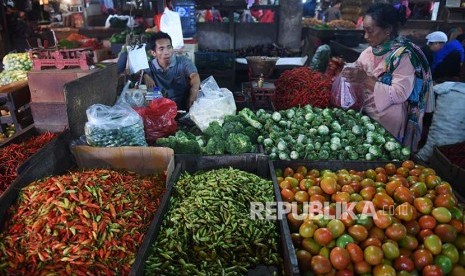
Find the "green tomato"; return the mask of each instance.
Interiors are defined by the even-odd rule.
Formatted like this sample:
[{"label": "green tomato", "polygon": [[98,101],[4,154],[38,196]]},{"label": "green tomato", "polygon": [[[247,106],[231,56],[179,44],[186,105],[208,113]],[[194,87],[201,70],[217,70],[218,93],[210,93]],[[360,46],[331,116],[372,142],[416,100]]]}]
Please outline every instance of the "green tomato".
[{"label": "green tomato", "polygon": [[346,248],[347,244],[355,242],[354,241],[354,240],[350,235],[346,234],[343,234],[337,239],[336,244],[337,246],[342,248]]}]

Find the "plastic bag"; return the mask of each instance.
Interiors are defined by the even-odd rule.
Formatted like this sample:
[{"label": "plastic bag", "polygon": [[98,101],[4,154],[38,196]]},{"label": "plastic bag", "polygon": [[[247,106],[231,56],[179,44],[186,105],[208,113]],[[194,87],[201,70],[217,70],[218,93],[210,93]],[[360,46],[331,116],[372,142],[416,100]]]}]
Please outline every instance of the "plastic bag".
[{"label": "plastic bag", "polygon": [[142,119],[129,105],[123,104],[118,104],[112,107],[99,104],[94,104],[87,109],[86,112],[88,120],[85,125],[85,131],[87,143],[92,146],[108,147],[119,146],[147,146]]},{"label": "plastic bag", "polygon": [[236,106],[232,92],[225,88],[220,89],[212,76],[209,77],[201,83],[201,90],[197,99],[191,107],[189,113],[192,120],[199,128],[200,130],[204,131],[212,121],[219,121],[222,125],[224,116],[229,115],[234,115],[236,112]]},{"label": "plastic bag", "polygon": [[146,139],[149,143],[153,143],[159,138],[168,136],[172,134],[176,133],[177,128],[177,124],[175,120],[177,113],[177,107],[175,102],[169,99],[165,98],[159,98],[150,102],[149,106],[144,108],[136,108],[136,110],[142,118],[144,123],[145,129]]},{"label": "plastic bag", "polygon": [[180,16],[177,12],[172,11],[167,8],[166,7],[160,21],[160,29],[161,31],[169,34],[172,40],[172,45],[174,49],[181,49],[184,45],[184,41],[182,32],[182,28]]},{"label": "plastic bag", "polygon": [[130,81],[128,81],[124,87],[122,92],[121,94],[118,98],[116,104],[127,104],[131,106],[132,107],[140,107],[144,106],[145,102],[145,99],[144,90],[140,89],[129,89]]},{"label": "plastic bag", "polygon": [[[346,82],[344,77],[339,74],[334,81],[332,86],[330,102],[332,106],[337,107],[344,109],[353,109],[359,111],[363,108],[364,100],[364,88],[362,84],[352,83]],[[355,66],[354,64],[347,64],[344,68],[348,68]]]}]

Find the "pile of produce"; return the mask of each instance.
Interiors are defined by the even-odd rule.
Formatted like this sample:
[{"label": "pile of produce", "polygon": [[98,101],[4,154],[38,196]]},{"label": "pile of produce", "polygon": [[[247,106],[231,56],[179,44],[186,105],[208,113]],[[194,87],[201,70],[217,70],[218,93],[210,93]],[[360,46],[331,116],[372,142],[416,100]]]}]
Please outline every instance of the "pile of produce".
[{"label": "pile of produce", "polygon": [[[9,124],[11,125],[7,125],[6,129],[4,132],[0,132],[0,142],[3,142],[3,140],[12,137],[15,133],[15,129],[13,124]],[[8,116],[10,115],[9,111],[1,110],[0,111],[1,116]]]},{"label": "pile of produce", "polygon": [[464,169],[465,169],[465,143],[459,143],[459,144],[444,146],[439,148],[442,154],[443,153],[451,163],[456,165]]},{"label": "pile of produce", "polygon": [[307,105],[302,108],[293,108],[269,114],[264,112],[257,112],[257,120],[264,125],[264,131],[258,139],[258,143],[264,143],[265,153],[269,155],[271,159],[299,159],[322,160],[332,159],[345,160],[404,160],[410,156],[410,150],[401,146],[390,133],[385,130],[381,125],[368,117],[352,110],[345,111],[341,109],[333,108],[321,109]]},{"label": "pile of produce", "polygon": [[[320,171],[302,166],[295,168],[284,168],[277,170],[278,180],[283,199],[301,205],[305,202],[318,202],[327,207],[316,207],[306,214],[300,212],[286,214],[301,273],[312,272],[319,275],[330,273],[339,275],[381,275],[385,276],[406,275],[465,275],[465,229],[463,223],[463,207],[458,205],[450,184],[441,180],[432,169],[417,165],[410,161],[404,161],[400,167],[391,164],[360,172],[343,169],[337,171],[325,170]],[[354,204],[341,212],[337,204]]]},{"label": "pile of produce", "polygon": [[275,222],[264,219],[250,219],[250,202],[259,202],[263,203],[275,201],[272,183],[253,174],[230,168],[231,169],[220,169],[192,175],[185,173],[175,185],[169,209],[163,221],[162,227],[155,242],[152,247],[152,252],[145,264],[145,275],[245,275],[249,269],[258,264],[280,266],[281,261],[278,252],[278,234]]},{"label": "pile of produce", "polygon": [[159,205],[159,200],[164,191],[165,175],[153,177],[142,177],[132,173],[107,170],[90,170],[81,172],[72,172],[64,175],[51,177],[34,182],[22,189],[17,203],[9,209],[9,215],[3,232],[0,237],[0,273],[14,275],[73,275],[128,275],[135,256],[153,216]]},{"label": "pile of produce", "polygon": [[27,79],[27,71],[31,70],[32,66],[32,62],[30,58],[28,53],[11,53],[6,55],[3,59],[3,63],[4,69],[0,74],[0,86],[5,85],[18,81]]},{"label": "pile of produce", "polygon": [[315,107],[325,108],[329,105],[332,83],[331,79],[319,72],[312,70],[307,67],[299,67],[283,72],[279,78],[275,83],[276,89],[275,91],[274,106],[279,110],[287,109],[292,107],[303,106],[309,104]]},{"label": "pile of produce", "polygon": [[315,18],[303,18],[302,22],[302,26],[304,27],[308,27],[319,26],[323,24],[324,23],[320,20]]},{"label": "pile of produce", "polygon": [[72,49],[77,48],[90,48],[94,50],[102,48],[102,43],[101,43],[96,39],[90,38],[76,33],[72,33],[74,34],[71,34],[67,37],[58,41],[57,46],[60,48]]},{"label": "pile of produce", "polygon": [[248,122],[254,114],[250,109],[244,109],[236,115],[229,115],[225,116],[223,125],[214,120],[205,130],[202,135],[195,135],[191,133],[180,130],[175,135],[164,138],[159,138],[156,143],[159,146],[163,146],[172,148],[176,154],[195,154],[218,155],[226,153],[233,154],[238,154],[252,152],[256,151],[257,138],[259,135],[259,130]]},{"label": "pile of produce", "polygon": [[46,132],[46,133],[30,138],[22,143],[14,144],[10,144],[0,149],[0,195],[6,190],[17,177],[17,170],[19,166],[23,164],[26,160],[38,151],[55,137],[57,135],[50,133]]},{"label": "pile of produce", "polygon": [[336,19],[338,20],[333,20],[327,23],[328,26],[335,29],[354,29],[356,28],[356,24],[353,22],[348,20],[340,19]]}]

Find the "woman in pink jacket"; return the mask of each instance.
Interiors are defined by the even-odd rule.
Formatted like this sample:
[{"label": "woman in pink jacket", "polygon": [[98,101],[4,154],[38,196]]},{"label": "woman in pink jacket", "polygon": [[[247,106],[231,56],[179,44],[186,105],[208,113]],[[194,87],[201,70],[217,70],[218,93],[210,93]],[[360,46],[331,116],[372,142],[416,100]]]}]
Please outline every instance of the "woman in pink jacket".
[{"label": "woman in pink jacket", "polygon": [[[363,111],[372,118],[381,124],[395,137],[406,146],[416,152],[418,142],[421,137],[423,115],[428,104],[435,103],[429,98],[433,96],[431,74],[428,63],[422,51],[413,43],[398,35],[399,23],[405,23],[405,10],[401,7],[397,9],[388,4],[382,3],[372,4],[365,14],[363,25],[365,32],[365,38],[370,47],[363,51],[357,61],[355,68],[345,68],[342,74],[348,82],[364,84],[364,106]],[[427,109],[433,109],[430,105]]]}]

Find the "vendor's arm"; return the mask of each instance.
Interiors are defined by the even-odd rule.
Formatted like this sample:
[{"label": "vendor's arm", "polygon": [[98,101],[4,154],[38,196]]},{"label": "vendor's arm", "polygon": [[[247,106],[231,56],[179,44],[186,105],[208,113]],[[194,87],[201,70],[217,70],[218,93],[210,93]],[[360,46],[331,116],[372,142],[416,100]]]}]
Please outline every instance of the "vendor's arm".
[{"label": "vendor's arm", "polygon": [[374,86],[374,98],[375,104],[379,112],[383,111],[387,108],[392,105],[399,104],[406,102],[412,92],[414,86],[415,76],[415,70],[409,59],[407,55],[403,55],[398,66],[394,71],[392,75],[392,80],[391,85],[384,84],[380,82],[376,82]]},{"label": "vendor's arm", "polygon": [[200,77],[198,73],[196,72],[189,74],[190,84],[190,93],[188,101],[188,107],[191,107],[193,103],[196,99],[200,88]]},{"label": "vendor's arm", "polygon": [[152,78],[149,72],[148,74],[147,71],[145,71],[143,77],[144,83],[148,89],[151,89],[155,87],[155,82]]}]

